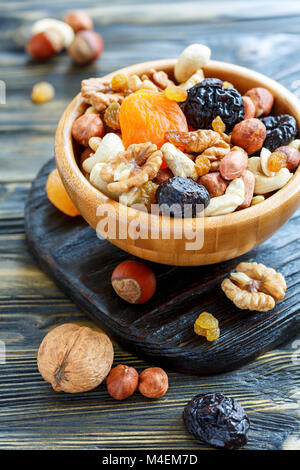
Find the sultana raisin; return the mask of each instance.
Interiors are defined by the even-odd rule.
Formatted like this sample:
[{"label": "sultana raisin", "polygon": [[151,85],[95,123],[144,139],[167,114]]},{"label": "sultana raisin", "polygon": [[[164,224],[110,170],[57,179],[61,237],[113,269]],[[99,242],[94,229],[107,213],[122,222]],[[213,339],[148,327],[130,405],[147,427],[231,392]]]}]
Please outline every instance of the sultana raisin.
[{"label": "sultana raisin", "polygon": [[281,151],[274,151],[270,156],[267,162],[267,167],[269,171],[277,173],[281,169],[286,167],[287,165],[287,157],[285,153]]},{"label": "sultana raisin", "polygon": [[218,327],[219,323],[217,319],[211,314],[207,312],[202,312],[197,319],[194,324],[194,331],[197,335],[207,337],[205,338],[209,341],[213,341],[219,338],[220,334],[220,331]]},{"label": "sultana raisin", "polygon": [[220,116],[216,116],[216,117],[212,122],[212,128],[215,132],[224,133],[225,133],[226,127],[223,121]]},{"label": "sultana raisin", "polygon": [[206,156],[201,156],[201,155],[197,157],[195,161],[195,168],[197,173],[199,177],[202,176],[206,175],[210,170],[211,166],[211,162],[210,161]]},{"label": "sultana raisin", "polygon": [[164,93],[168,99],[178,102],[182,102],[186,101],[187,96],[187,92],[185,90],[178,86],[173,85],[169,85],[165,88]]},{"label": "sultana raisin", "polygon": [[189,125],[197,129],[207,129],[211,128],[212,121],[219,115],[226,126],[228,133],[233,129],[234,125],[243,120],[245,115],[243,98],[237,90],[233,88],[223,88],[223,81],[213,78],[208,78],[197,84],[188,90],[188,96],[183,108]]},{"label": "sultana raisin", "polygon": [[219,448],[226,448],[232,450],[236,449],[247,443],[247,436],[250,425],[250,421],[242,406],[234,399],[227,397],[220,393],[198,394],[191,400],[187,404],[184,409],[183,418],[185,425],[190,433],[203,442]]},{"label": "sultana raisin", "polygon": [[206,339],[209,341],[213,341],[217,340],[220,336],[220,330],[219,328],[216,328],[212,329],[207,329],[206,332]]},{"label": "sultana raisin", "polygon": [[116,102],[114,102],[109,105],[105,111],[104,116],[104,121],[106,125],[110,128],[114,130],[119,130],[120,128],[119,116],[120,110],[120,104]]},{"label": "sultana raisin", "polygon": [[111,81],[111,86],[113,91],[118,92],[122,91],[126,91],[128,87],[128,77],[124,74],[117,74],[115,75],[114,75]]},{"label": "sultana raisin", "polygon": [[158,184],[157,184],[152,181],[147,181],[141,188],[141,195],[138,201],[138,203],[143,204],[147,207],[147,211],[151,209],[151,205],[156,203],[156,193],[158,186]]}]

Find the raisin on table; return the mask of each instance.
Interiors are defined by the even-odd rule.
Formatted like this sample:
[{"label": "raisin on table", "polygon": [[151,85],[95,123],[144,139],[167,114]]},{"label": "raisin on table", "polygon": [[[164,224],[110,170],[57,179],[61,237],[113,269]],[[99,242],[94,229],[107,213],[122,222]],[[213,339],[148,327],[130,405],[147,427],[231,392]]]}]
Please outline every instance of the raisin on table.
[{"label": "raisin on table", "polygon": [[226,126],[226,132],[230,132],[236,124],[245,118],[244,102],[242,97],[236,89],[232,88],[224,88],[221,80],[213,78],[208,78],[197,84],[188,90],[188,96],[183,108],[189,125],[197,129],[211,129],[213,120],[218,116]]},{"label": "raisin on table", "polygon": [[156,193],[157,201],[163,214],[169,214],[178,217],[196,217],[203,209],[207,207],[210,201],[210,197],[208,192],[204,186],[197,183],[191,179],[178,176],[175,176],[163,182],[159,186]]},{"label": "raisin on table", "polygon": [[250,425],[250,421],[243,408],[237,401],[220,393],[197,394],[192,400],[188,402],[184,409],[183,416],[184,422],[189,432],[204,443],[220,448],[224,448],[234,450],[247,443],[247,435]]},{"label": "raisin on table", "polygon": [[292,115],[284,114],[279,116],[268,116],[260,119],[264,124],[267,131],[267,135],[265,140],[263,146],[272,152],[281,146],[287,145],[297,136],[298,132],[297,124],[295,119]]}]

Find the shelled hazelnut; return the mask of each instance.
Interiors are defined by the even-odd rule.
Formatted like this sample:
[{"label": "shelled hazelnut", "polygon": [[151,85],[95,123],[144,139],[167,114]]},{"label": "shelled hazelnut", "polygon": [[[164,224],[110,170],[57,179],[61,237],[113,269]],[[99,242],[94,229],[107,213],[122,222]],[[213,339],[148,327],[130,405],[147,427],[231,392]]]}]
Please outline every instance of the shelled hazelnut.
[{"label": "shelled hazelnut", "polygon": [[73,42],[70,45],[67,51],[70,56],[76,64],[80,65],[84,65],[92,62],[98,58],[101,54],[103,49],[103,41],[100,35],[93,31],[79,31],[76,35]]},{"label": "shelled hazelnut", "polygon": [[64,19],[64,20],[68,25],[72,27],[73,31],[76,33],[83,30],[92,30],[93,28],[93,23],[89,15],[83,11],[81,10],[77,10],[67,14]]},{"label": "shelled hazelnut", "polygon": [[75,140],[83,146],[87,147],[89,143],[89,139],[92,137],[102,137],[104,134],[104,126],[102,121],[99,115],[95,114],[84,114],[76,119],[73,124],[72,129],[72,135]]},{"label": "shelled hazelnut", "polygon": [[139,375],[135,368],[128,366],[120,364],[111,370],[107,378],[107,389],[112,398],[119,400],[123,400],[131,396],[136,390],[138,386]]},{"label": "shelled hazelnut", "polygon": [[153,368],[148,368],[143,371],[140,375],[139,386],[139,390],[141,394],[149,398],[159,398],[165,395],[168,389],[168,376],[164,370],[158,367],[151,367]]}]

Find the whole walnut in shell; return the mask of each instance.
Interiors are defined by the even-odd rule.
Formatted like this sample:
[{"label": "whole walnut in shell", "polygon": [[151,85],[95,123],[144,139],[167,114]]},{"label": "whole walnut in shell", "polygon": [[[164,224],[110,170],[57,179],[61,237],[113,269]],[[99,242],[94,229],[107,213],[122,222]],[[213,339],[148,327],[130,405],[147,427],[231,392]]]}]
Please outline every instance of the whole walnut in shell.
[{"label": "whole walnut in shell", "polygon": [[107,335],[93,330],[88,327],[81,327],[75,324],[69,323],[58,326],[47,334],[43,340],[39,348],[37,357],[38,369],[44,379],[51,384],[55,391],[63,391],[69,393],[77,393],[92,390],[102,382],[109,372],[112,366],[114,353],[112,344]]}]

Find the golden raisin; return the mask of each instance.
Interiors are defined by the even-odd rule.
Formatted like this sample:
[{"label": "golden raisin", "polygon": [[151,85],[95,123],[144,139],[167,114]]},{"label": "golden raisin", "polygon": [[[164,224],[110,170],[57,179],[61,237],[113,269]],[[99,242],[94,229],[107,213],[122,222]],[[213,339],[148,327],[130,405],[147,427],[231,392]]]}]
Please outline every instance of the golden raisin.
[{"label": "golden raisin", "polygon": [[143,204],[147,207],[149,211],[151,207],[151,204],[155,204],[156,202],[156,193],[158,186],[157,184],[152,181],[148,181],[142,186],[141,191],[141,195],[139,199],[138,203]]},{"label": "golden raisin", "polygon": [[166,87],[164,91],[165,96],[169,99],[178,102],[184,102],[187,98],[187,92],[183,89],[181,87],[177,86],[171,84]]},{"label": "golden raisin", "polygon": [[51,83],[45,82],[40,82],[35,84],[32,90],[31,96],[32,100],[36,103],[42,103],[46,102],[50,100],[54,97],[55,92],[54,88]]},{"label": "golden raisin", "polygon": [[218,320],[211,314],[207,312],[202,312],[194,324],[194,331],[197,335],[207,337],[205,338],[209,341],[213,341],[219,338],[220,334],[220,331],[218,325]]},{"label": "golden raisin", "polygon": [[119,118],[120,108],[120,104],[116,102],[112,102],[105,111],[104,116],[104,121],[107,126],[114,130],[119,130],[120,128]]},{"label": "golden raisin", "polygon": [[226,127],[220,116],[217,116],[212,122],[212,128],[215,132],[224,133],[225,133]]},{"label": "golden raisin", "polygon": [[128,84],[128,77],[124,74],[118,74],[114,75],[111,81],[111,86],[113,91],[118,92],[127,90]]},{"label": "golden raisin", "polygon": [[210,170],[211,166],[211,162],[210,161],[206,156],[201,156],[201,155],[197,157],[195,161],[195,166],[197,173],[199,177],[202,176],[206,175]]},{"label": "golden raisin", "polygon": [[274,151],[270,156],[267,163],[267,167],[269,171],[277,173],[281,169],[286,167],[287,165],[287,156],[284,152],[280,151]]},{"label": "golden raisin", "polygon": [[211,314],[207,312],[202,312],[196,321],[196,322],[201,328],[208,329],[214,329],[218,327],[218,320]]}]

